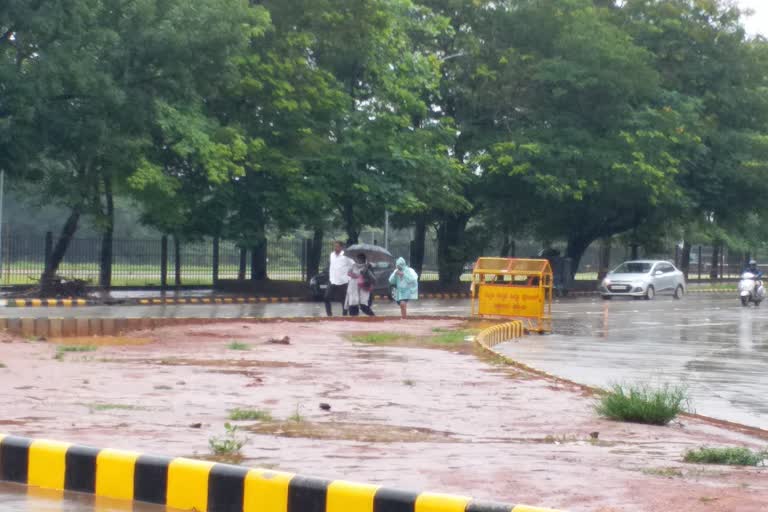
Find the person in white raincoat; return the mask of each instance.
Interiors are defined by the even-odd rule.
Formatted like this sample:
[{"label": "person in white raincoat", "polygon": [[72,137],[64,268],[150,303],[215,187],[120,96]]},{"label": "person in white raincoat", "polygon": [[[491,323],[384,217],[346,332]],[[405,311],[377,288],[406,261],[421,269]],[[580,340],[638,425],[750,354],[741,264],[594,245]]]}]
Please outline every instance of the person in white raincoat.
[{"label": "person in white raincoat", "polygon": [[375,277],[364,253],[359,253],[355,258],[355,262],[349,271],[348,275],[350,279],[347,288],[345,303],[345,309],[349,311],[349,316],[358,316],[361,309],[367,316],[375,316],[370,306],[372,289],[375,282]]}]

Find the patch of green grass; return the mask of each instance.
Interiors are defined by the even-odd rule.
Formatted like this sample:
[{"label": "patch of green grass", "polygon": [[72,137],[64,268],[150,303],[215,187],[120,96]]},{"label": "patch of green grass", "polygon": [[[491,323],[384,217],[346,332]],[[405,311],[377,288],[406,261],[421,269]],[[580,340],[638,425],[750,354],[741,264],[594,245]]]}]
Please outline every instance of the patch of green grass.
[{"label": "patch of green grass", "polygon": [[95,404],[90,404],[89,406],[91,410],[96,411],[121,410],[144,410],[145,408],[138,406],[125,404],[105,403],[97,403]]},{"label": "patch of green grass", "polygon": [[53,357],[53,359],[60,361],[63,361],[64,359],[65,353],[61,351],[57,351]]},{"label": "patch of green grass", "polygon": [[247,438],[238,436],[238,427],[234,426],[229,423],[225,423],[225,433],[221,436],[213,436],[209,438],[209,446],[212,452],[217,455],[230,455],[239,453],[244,445],[248,442]]},{"label": "patch of green grass", "polygon": [[465,338],[474,335],[476,331],[464,330],[442,331],[434,330],[432,331],[440,333],[430,338],[430,342],[442,345],[453,345],[465,343]]},{"label": "patch of green grass", "polygon": [[756,452],[744,447],[719,447],[713,448],[707,447],[703,447],[695,450],[688,450],[684,456],[684,461],[689,463],[712,464],[746,466],[756,466],[762,463],[768,456],[768,452],[764,451],[760,452]]},{"label": "patch of green grass", "polygon": [[236,408],[229,411],[229,419],[233,421],[253,420],[269,422],[274,419],[269,411],[257,409],[246,409]]},{"label": "patch of green grass", "polygon": [[250,345],[233,340],[234,341],[231,341],[227,347],[228,349],[233,350],[245,351],[250,350]]},{"label": "patch of green grass", "polygon": [[350,335],[349,339],[354,342],[370,344],[381,344],[390,343],[407,338],[409,337],[403,334],[391,332],[380,332],[376,333],[366,333]]},{"label": "patch of green grass", "polygon": [[667,467],[665,468],[651,468],[643,469],[642,472],[647,475],[656,476],[667,478],[673,478],[677,477],[681,478],[684,476],[682,471],[676,468]]},{"label": "patch of green grass", "polygon": [[679,414],[687,410],[688,399],[687,390],[680,386],[664,385],[656,388],[646,384],[614,384],[609,392],[603,395],[596,407],[597,414],[612,420],[657,425],[666,425]]}]

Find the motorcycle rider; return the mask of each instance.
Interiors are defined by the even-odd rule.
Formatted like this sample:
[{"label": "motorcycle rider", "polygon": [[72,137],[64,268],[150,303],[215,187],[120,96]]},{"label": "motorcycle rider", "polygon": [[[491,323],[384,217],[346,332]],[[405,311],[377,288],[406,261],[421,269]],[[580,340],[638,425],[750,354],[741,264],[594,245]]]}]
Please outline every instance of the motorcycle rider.
[{"label": "motorcycle rider", "polygon": [[759,268],[755,259],[750,259],[747,265],[742,273],[747,272],[752,273],[755,277],[755,294],[759,288],[763,276],[763,272]]}]

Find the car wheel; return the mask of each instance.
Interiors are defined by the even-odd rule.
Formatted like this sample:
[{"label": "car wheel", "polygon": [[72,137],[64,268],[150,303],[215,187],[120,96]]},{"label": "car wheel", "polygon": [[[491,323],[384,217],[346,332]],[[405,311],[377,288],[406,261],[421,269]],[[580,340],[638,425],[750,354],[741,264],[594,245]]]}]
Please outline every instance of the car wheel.
[{"label": "car wheel", "polygon": [[646,292],[645,296],[645,300],[653,300],[655,296],[655,290],[653,286],[649,286]]},{"label": "car wheel", "polygon": [[675,291],[673,297],[678,300],[682,299],[684,295],[684,289],[682,285],[678,285],[678,286]]},{"label": "car wheel", "polygon": [[754,303],[755,307],[759,307],[762,301],[755,301]]},{"label": "car wheel", "polygon": [[606,300],[610,300],[613,298],[609,295],[601,295],[602,299],[608,301]]}]

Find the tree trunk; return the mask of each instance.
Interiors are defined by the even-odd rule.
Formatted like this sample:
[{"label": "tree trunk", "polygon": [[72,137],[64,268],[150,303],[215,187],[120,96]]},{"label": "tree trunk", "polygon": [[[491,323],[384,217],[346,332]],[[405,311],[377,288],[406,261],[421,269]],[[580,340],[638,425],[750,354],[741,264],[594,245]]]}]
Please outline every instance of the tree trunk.
[{"label": "tree trunk", "polygon": [[111,288],[111,283],[113,259],[114,210],[114,200],[111,179],[105,175],[104,180],[106,208],[105,214],[106,224],[101,243],[99,283],[102,289],[106,290]]},{"label": "tree trunk", "polygon": [[242,246],[239,250],[239,259],[238,276],[238,280],[244,281],[246,277],[247,265],[247,249]]},{"label": "tree trunk", "polygon": [[310,278],[320,273],[320,265],[322,254],[324,234],[324,230],[321,228],[315,228],[313,232],[313,237],[310,244],[307,257],[307,277]]},{"label": "tree trunk", "polygon": [[174,259],[175,281],[175,286],[179,288],[182,284],[181,267],[182,264],[181,259],[181,253],[180,240],[178,236],[174,234],[173,238],[174,248]]},{"label": "tree trunk", "polygon": [[267,272],[267,241],[264,233],[261,233],[258,240],[252,248],[251,257],[251,281],[264,281],[268,279]]},{"label": "tree trunk", "polygon": [[75,208],[71,212],[64,225],[52,252],[47,267],[43,273],[40,280],[41,294],[46,297],[53,292],[54,288],[53,280],[56,274],[66,252],[77,229],[81,213],[79,209]]},{"label": "tree trunk", "polygon": [[710,279],[718,279],[719,274],[720,258],[720,253],[721,247],[719,242],[715,242],[713,247],[712,260],[710,272]]},{"label": "tree trunk", "polygon": [[680,257],[680,269],[684,274],[687,280],[689,276],[690,266],[691,245],[690,241],[686,239],[683,243],[682,251]]},{"label": "tree trunk", "polygon": [[600,247],[599,257],[598,280],[604,279],[610,269],[611,247],[611,238],[606,238],[602,240]]},{"label": "tree trunk", "polygon": [[425,247],[427,227],[425,219],[419,218],[416,222],[414,230],[414,238],[412,242],[410,258],[410,266],[416,271],[418,275],[422,275],[425,256]]},{"label": "tree trunk", "polygon": [[630,259],[635,260],[639,258],[639,244],[635,243],[631,243],[630,246],[631,251],[630,258]]},{"label": "tree trunk", "polygon": [[594,240],[588,237],[573,237],[568,240],[566,251],[566,257],[571,259],[572,263],[571,270],[571,277],[574,278],[579,268],[579,265],[584,253]]},{"label": "tree trunk", "polygon": [[500,257],[514,257],[515,249],[515,241],[513,237],[512,237],[508,228],[504,230],[502,246],[500,250]]},{"label": "tree trunk", "polygon": [[438,263],[439,281],[443,284],[453,284],[458,283],[463,272],[467,251],[465,245],[465,234],[466,226],[469,220],[469,215],[460,215],[456,216],[450,216],[443,220],[438,230]]},{"label": "tree trunk", "polygon": [[347,246],[357,244],[359,240],[359,236],[362,228],[356,223],[354,216],[354,207],[349,203],[344,205],[343,210],[343,215],[344,225],[347,236]]}]

